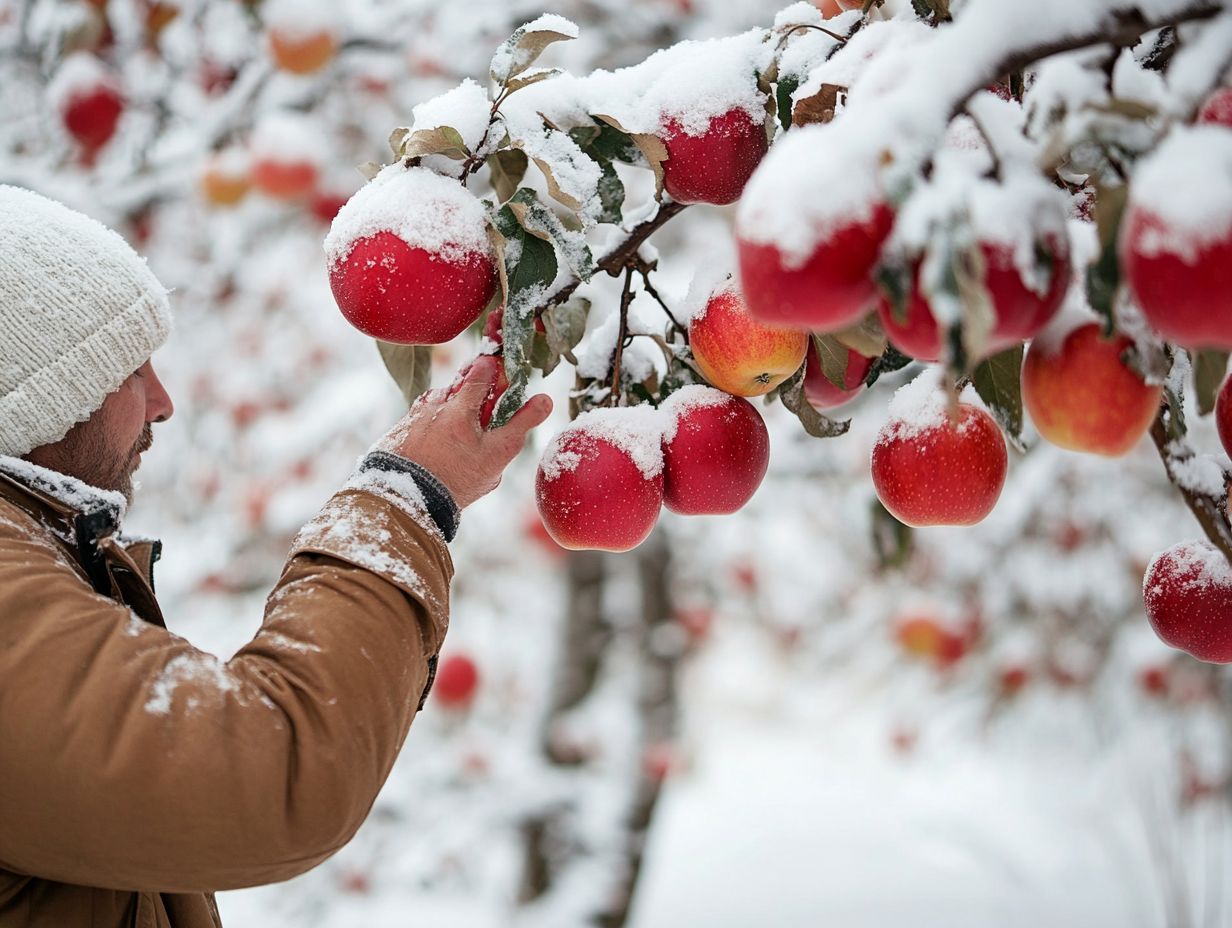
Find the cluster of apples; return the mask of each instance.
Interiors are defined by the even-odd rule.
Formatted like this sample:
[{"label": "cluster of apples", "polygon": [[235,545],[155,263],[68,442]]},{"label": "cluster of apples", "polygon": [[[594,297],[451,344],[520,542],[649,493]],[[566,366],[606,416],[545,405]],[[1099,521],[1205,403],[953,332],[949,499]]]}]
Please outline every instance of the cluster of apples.
[{"label": "cluster of apples", "polygon": [[594,409],[579,416],[551,441],[540,462],[536,479],[536,500],[543,524],[557,544],[567,549],[592,549],[620,552],[636,547],[649,536],[663,507],[683,515],[730,514],[744,506],[759,488],[769,463],[769,434],[759,413],[747,400],[703,385],[690,385],[672,394],[657,408],[648,405]]},{"label": "cluster of apples", "polygon": [[323,223],[330,224],[350,196],[323,179],[316,161],[296,153],[277,150],[254,152],[238,147],[232,147],[211,154],[204,163],[199,180],[199,189],[204,202],[212,208],[225,209],[235,207],[254,191],[278,202],[302,206],[307,213]]}]

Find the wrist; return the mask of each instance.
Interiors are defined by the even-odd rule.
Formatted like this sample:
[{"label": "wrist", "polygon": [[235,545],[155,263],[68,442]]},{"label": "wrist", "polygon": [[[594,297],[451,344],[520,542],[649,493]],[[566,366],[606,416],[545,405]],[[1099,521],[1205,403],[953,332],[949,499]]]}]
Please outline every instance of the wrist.
[{"label": "wrist", "polygon": [[373,471],[402,474],[411,478],[423,496],[425,508],[447,542],[453,540],[459,526],[461,511],[449,488],[434,474],[422,465],[389,451],[379,450],[370,452],[362,461],[359,467],[360,472]]}]

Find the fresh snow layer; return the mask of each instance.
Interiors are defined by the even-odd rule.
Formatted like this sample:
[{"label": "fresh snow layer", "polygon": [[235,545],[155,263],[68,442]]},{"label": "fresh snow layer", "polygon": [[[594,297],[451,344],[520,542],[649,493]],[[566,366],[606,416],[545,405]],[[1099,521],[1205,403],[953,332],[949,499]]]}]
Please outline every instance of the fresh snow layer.
[{"label": "fresh snow layer", "polygon": [[101,86],[109,87],[115,89],[117,85],[116,79],[97,57],[87,52],[82,51],[72,53],[65,58],[48,84],[46,90],[48,102],[57,110],[63,110],[76,98],[87,94]]},{"label": "fresh snow layer", "polygon": [[1178,544],[1157,554],[1148,568],[1144,580],[1144,594],[1164,592],[1157,586],[1153,590],[1150,583],[1162,561],[1169,577],[1174,581],[1180,580],[1187,589],[1207,589],[1232,590],[1232,566],[1221,551],[1206,541],[1195,540]]},{"label": "fresh snow layer", "polygon": [[291,41],[305,41],[324,33],[336,36],[340,30],[340,5],[330,0],[264,0],[260,8],[261,19],[269,30],[278,32],[279,36]]},{"label": "fresh snow layer", "polygon": [[570,425],[555,436],[541,458],[540,467],[546,479],[550,481],[575,470],[581,464],[582,456],[571,447],[579,436],[596,441],[604,441],[628,455],[646,479],[652,479],[661,473],[663,468],[662,441],[668,419],[663,412],[649,405],[640,405],[633,407],[599,408],[582,413]]},{"label": "fresh snow layer", "polygon": [[[888,404],[887,419],[878,436],[878,443],[895,440],[907,440],[921,436],[935,429],[951,426],[949,394],[942,386],[943,369],[937,366],[927,369],[910,382],[898,389]],[[978,405],[978,398],[973,389],[969,387],[964,390],[961,398],[964,403]],[[957,427],[960,434],[970,427],[970,420],[961,420]]]},{"label": "fresh snow layer", "polygon": [[1171,252],[1188,261],[1194,260],[1196,251],[1214,242],[1227,238],[1232,230],[1232,132],[1223,126],[1203,125],[1190,127],[1176,127],[1154,152],[1143,159],[1131,180],[1131,204],[1161,219],[1168,229],[1143,236],[1138,247],[1148,256]]},{"label": "fresh snow layer", "polygon": [[[416,105],[412,110],[412,131],[428,130],[440,127],[449,127],[458,131],[468,149],[473,152],[477,151],[488,128],[492,104],[485,89],[473,79],[467,77],[457,86],[431,99]],[[441,173],[449,173],[457,177],[461,170],[461,163],[442,156],[430,156],[423,163]]]},{"label": "fresh snow layer", "polygon": [[737,398],[725,392],[706,385],[695,384],[685,386],[673,393],[660,405],[659,409],[666,417],[662,439],[663,446],[670,445],[675,436],[681,418],[698,409],[720,406],[735,402]]},{"label": "fresh snow layer", "polygon": [[384,231],[393,233],[413,248],[420,248],[450,262],[459,262],[474,254],[489,254],[491,249],[483,205],[455,180],[422,167],[406,168],[399,162],[386,167],[346,203],[335,218],[323,245],[331,267],[346,258],[357,241]]},{"label": "fresh snow layer", "polygon": [[732,268],[721,262],[700,266],[691,281],[684,300],[680,307],[679,323],[687,327],[691,322],[702,319],[705,315],[709,302],[715,295],[726,292],[738,293]]},{"label": "fresh snow layer", "polygon": [[[534,20],[522,26],[518,31],[524,34],[538,32],[556,32],[575,40],[579,35],[579,30],[576,24],[562,16],[556,14],[546,13]],[[517,48],[516,44],[508,47],[502,46],[492,58],[490,69],[492,74],[501,75],[508,74],[526,66],[529,52],[525,49]]]}]

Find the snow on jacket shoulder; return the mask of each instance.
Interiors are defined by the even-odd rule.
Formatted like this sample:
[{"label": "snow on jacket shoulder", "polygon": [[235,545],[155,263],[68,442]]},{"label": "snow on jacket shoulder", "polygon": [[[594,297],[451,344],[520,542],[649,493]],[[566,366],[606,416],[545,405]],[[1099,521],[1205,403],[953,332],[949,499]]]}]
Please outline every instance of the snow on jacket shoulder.
[{"label": "snow on jacket shoulder", "polygon": [[452,561],[410,475],[360,471],[300,533],[266,608],[260,633],[228,662],[203,652],[163,628],[148,569],[157,552],[149,542],[128,544],[117,532],[123,500],[19,460],[0,458],[0,926],[211,928],[219,923],[211,892],[287,879],[321,863],[349,840],[366,817],[426,694],[447,625]]}]

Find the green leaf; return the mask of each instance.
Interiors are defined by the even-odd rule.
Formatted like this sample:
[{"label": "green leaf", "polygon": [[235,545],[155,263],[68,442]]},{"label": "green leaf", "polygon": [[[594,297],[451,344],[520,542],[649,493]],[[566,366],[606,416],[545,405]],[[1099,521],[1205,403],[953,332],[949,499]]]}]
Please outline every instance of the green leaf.
[{"label": "green leaf", "polygon": [[1099,258],[1088,270],[1086,286],[1088,300],[1093,309],[1103,317],[1105,334],[1110,335],[1115,329],[1114,304],[1120,280],[1120,273],[1117,249],[1118,234],[1126,203],[1127,189],[1124,185],[1097,187],[1095,206],[1095,217],[1101,251]]},{"label": "green leaf", "polygon": [[508,201],[515,193],[524,177],[529,165],[529,160],[525,152],[518,149],[502,149],[491,155],[487,160],[492,185],[501,203]]},{"label": "green leaf", "polygon": [[378,350],[387,369],[402,393],[409,409],[416,398],[429,388],[431,379],[431,346],[405,345],[376,340]]},{"label": "green leaf", "polygon": [[879,563],[882,568],[901,568],[907,563],[913,550],[914,534],[912,529],[893,516],[875,496],[872,504],[871,521],[871,533],[873,546]]},{"label": "green leaf", "polygon": [[1226,375],[1229,358],[1229,351],[1208,349],[1191,351],[1191,359],[1194,373],[1195,393],[1199,414],[1205,416],[1214,410],[1219,391]]},{"label": "green leaf", "polygon": [[837,437],[847,432],[850,426],[850,420],[835,421],[823,416],[808,402],[803,389],[803,384],[806,365],[802,365],[794,374],[778,388],[777,394],[783,405],[798,417],[807,434],[820,438]]},{"label": "green leaf", "polygon": [[847,390],[846,377],[849,358],[849,349],[831,336],[824,336],[813,334],[811,338],[813,348],[819,360],[823,374],[830,383],[841,390]]},{"label": "green leaf", "polygon": [[598,217],[598,222],[618,225],[622,222],[623,216],[622,209],[625,197],[625,188],[611,161],[599,162],[602,173],[597,190],[602,207],[601,211]]},{"label": "green leaf", "polygon": [[785,131],[790,129],[792,125],[792,96],[801,84],[797,77],[780,77],[776,85],[775,93],[779,122]]},{"label": "green leaf", "polygon": [[1023,419],[1023,408],[1021,392],[1021,374],[1024,352],[1022,345],[1017,345],[984,361],[975,368],[972,379],[977,392],[1017,449],[1022,450],[1021,435]]}]

